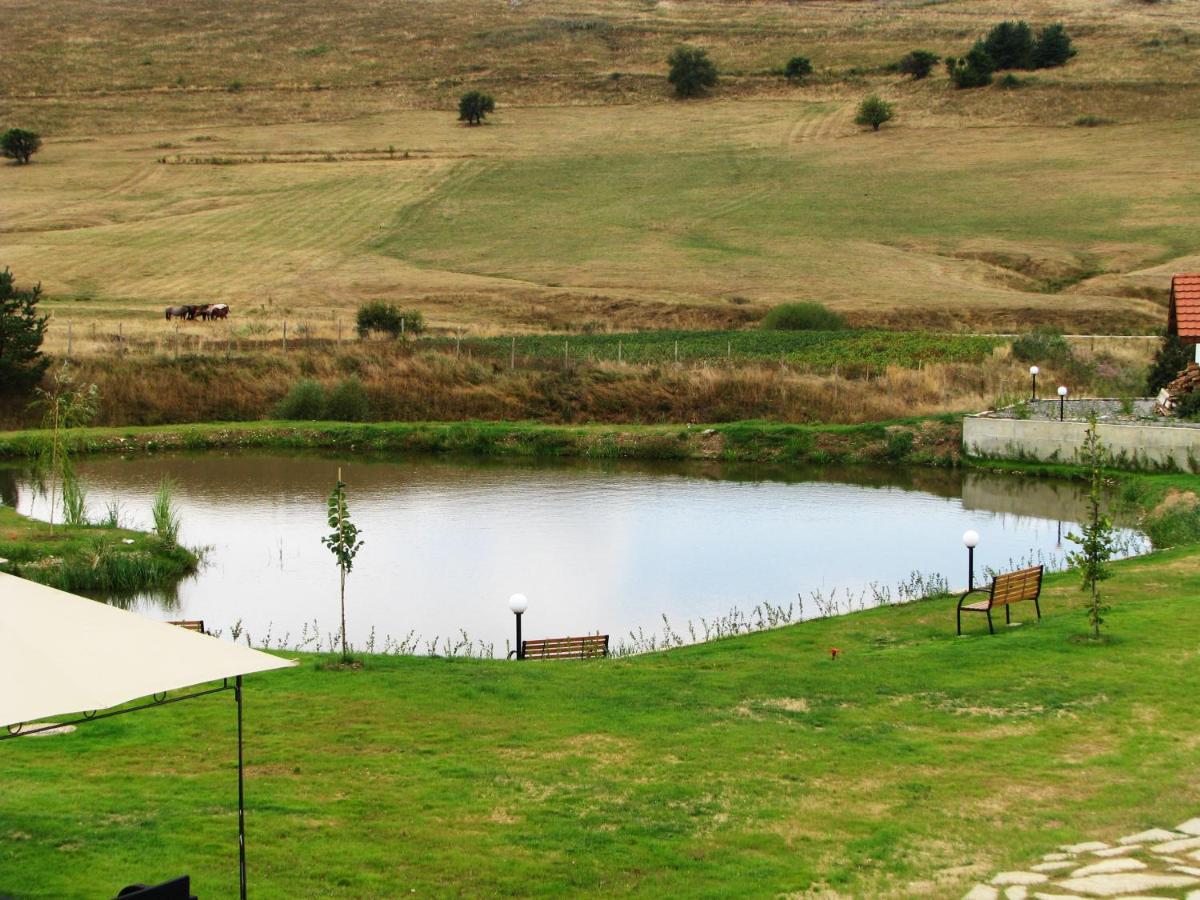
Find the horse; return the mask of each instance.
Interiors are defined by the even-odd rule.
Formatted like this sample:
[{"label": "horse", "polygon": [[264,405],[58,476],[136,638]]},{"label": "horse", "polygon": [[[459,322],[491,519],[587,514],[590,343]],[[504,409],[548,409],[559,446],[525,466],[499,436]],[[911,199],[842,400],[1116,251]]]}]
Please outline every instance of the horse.
[{"label": "horse", "polygon": [[189,318],[190,308],[185,306],[170,306],[165,309],[165,318],[168,322],[173,318]]},{"label": "horse", "polygon": [[227,304],[214,304],[209,309],[209,319],[226,319],[229,313],[229,308]]},{"label": "horse", "polygon": [[197,319],[208,320],[210,313],[210,306],[206,304],[201,305],[188,306],[188,319]]}]

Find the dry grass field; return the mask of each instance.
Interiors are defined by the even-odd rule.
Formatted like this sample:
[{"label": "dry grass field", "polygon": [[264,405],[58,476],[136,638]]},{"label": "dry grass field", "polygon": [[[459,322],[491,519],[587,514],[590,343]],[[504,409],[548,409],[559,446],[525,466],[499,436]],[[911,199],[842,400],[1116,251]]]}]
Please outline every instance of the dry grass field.
[{"label": "dry grass field", "polygon": [[[529,330],[739,327],[778,301],[820,299],[862,325],[1013,330],[1048,321],[1073,332],[1143,332],[1161,327],[1163,291],[1172,270],[1200,266],[1200,199],[1194,189],[1200,126],[1200,19],[1193,3],[1071,0],[1022,4],[1021,15],[1036,24],[1063,20],[1080,51],[1066,68],[1028,74],[1020,88],[952,91],[942,71],[916,84],[882,69],[914,46],[956,54],[1012,10],[1002,3],[569,2],[249,3],[52,0],[38,4],[1,0],[7,55],[0,74],[0,124],[38,128],[47,142],[31,166],[0,165],[0,260],[23,281],[42,280],[55,316],[53,340],[102,320],[137,330],[165,330],[160,307],[173,302],[226,301],[234,308],[234,327],[277,330],[286,317],[331,337],[362,300],[381,298],[422,309],[435,327],[482,334]],[[684,41],[707,47],[727,77],[709,99],[683,103],[669,100],[663,58]],[[873,90],[896,102],[900,118],[876,135],[852,124],[855,103]],[[454,103],[471,86],[493,92],[500,108],[486,128],[457,125]],[[818,70],[806,85],[790,86],[774,72],[796,52],[811,56]],[[1083,114],[1113,121],[1100,128],[1075,127]]]}]

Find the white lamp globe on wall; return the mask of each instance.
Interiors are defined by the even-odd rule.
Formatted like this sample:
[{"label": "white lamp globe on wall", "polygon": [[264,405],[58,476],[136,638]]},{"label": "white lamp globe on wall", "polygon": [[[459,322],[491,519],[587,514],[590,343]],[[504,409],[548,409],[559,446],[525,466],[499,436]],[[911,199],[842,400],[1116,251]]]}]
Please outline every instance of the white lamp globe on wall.
[{"label": "white lamp globe on wall", "polygon": [[1060,421],[1064,421],[1065,413],[1065,400],[1068,394],[1068,388],[1065,386],[1059,386],[1057,391],[1060,401]]}]

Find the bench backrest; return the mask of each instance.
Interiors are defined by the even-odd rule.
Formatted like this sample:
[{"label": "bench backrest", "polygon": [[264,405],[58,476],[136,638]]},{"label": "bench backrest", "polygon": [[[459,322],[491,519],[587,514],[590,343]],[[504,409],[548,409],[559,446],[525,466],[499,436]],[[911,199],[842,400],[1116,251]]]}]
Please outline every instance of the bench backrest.
[{"label": "bench backrest", "polygon": [[998,575],[994,579],[991,591],[991,606],[999,606],[1029,600],[1033,600],[1039,598],[1044,566],[1037,566]]},{"label": "bench backrest", "polygon": [[609,635],[590,635],[588,636],[555,638],[523,641],[522,645],[523,657],[527,659],[583,658],[603,657],[608,655]]},{"label": "bench backrest", "polygon": [[195,631],[201,633],[205,633],[204,620],[175,620],[168,623],[169,624],[184,628],[188,630]]}]

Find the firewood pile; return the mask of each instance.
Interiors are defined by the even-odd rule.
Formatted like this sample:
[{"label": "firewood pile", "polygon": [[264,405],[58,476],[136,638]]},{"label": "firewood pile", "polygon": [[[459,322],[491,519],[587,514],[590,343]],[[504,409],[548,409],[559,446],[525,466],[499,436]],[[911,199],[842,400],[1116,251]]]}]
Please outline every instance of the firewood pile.
[{"label": "firewood pile", "polygon": [[1161,390],[1156,400],[1155,412],[1159,415],[1174,415],[1175,408],[1182,397],[1200,389],[1200,365],[1191,362],[1176,378]]}]

